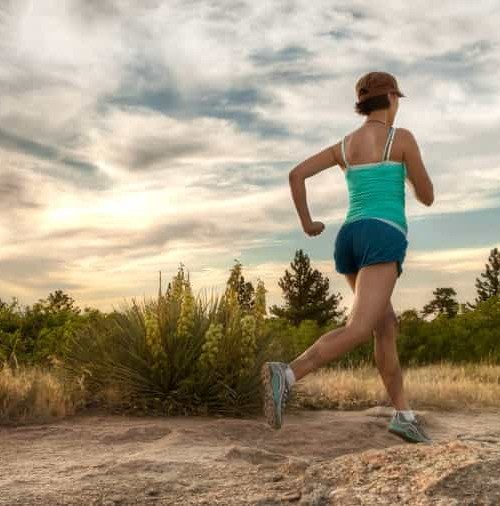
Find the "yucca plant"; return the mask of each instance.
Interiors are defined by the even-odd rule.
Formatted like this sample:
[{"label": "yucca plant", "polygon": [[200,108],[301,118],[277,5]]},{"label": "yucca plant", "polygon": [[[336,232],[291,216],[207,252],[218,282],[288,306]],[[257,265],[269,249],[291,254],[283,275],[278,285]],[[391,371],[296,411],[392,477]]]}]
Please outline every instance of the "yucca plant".
[{"label": "yucca plant", "polygon": [[114,406],[118,408],[170,414],[207,414],[244,415],[260,410],[259,370],[261,365],[267,358],[271,335],[263,321],[262,304],[256,304],[251,313],[240,309],[235,292],[230,289],[220,298],[212,296],[209,300],[193,296],[189,281],[181,268],[164,295],[160,290],[157,299],[138,304],[136,300],[102,319],[98,325],[91,325],[77,330],[65,349],[63,362],[60,366],[68,381],[77,379],[87,386],[90,398],[99,401],[106,401],[106,392],[114,391]]}]

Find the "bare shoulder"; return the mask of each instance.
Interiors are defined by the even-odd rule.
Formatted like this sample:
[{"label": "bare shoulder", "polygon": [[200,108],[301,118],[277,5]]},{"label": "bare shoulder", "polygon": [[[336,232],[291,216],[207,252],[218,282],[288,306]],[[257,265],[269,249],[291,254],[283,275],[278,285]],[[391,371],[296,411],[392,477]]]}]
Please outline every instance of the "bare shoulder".
[{"label": "bare shoulder", "polygon": [[342,151],[342,143],[345,142],[345,146],[347,146],[353,134],[361,130],[361,127],[355,130],[348,133],[342,136],[338,142],[330,146],[329,148],[333,155],[335,162],[335,164],[339,166],[342,171],[345,171],[346,168],[345,161]]},{"label": "bare shoulder", "polygon": [[420,157],[420,149],[416,139],[413,133],[409,129],[405,128],[396,128],[395,136],[398,140],[399,149],[401,149],[403,161],[407,161],[410,159],[414,159]]},{"label": "bare shoulder", "polygon": [[409,142],[416,142],[415,136],[413,134],[409,129],[401,127],[399,127],[395,129],[397,134],[398,134],[399,139],[404,141],[405,140]]},{"label": "bare shoulder", "polygon": [[395,132],[395,136],[397,136],[403,147],[407,149],[415,149],[418,145],[416,139],[414,135],[410,130],[406,128],[398,127]]},{"label": "bare shoulder", "polygon": [[335,164],[341,165],[342,163],[341,141],[338,141],[337,143],[331,146],[330,147],[331,151],[332,151]]}]

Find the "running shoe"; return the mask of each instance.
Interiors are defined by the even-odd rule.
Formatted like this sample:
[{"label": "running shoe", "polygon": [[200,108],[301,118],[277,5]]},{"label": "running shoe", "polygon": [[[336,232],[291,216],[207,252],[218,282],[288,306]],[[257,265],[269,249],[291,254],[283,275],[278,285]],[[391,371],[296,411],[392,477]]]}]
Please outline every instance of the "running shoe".
[{"label": "running shoe", "polygon": [[411,443],[418,443],[431,444],[433,440],[427,435],[422,426],[423,424],[421,419],[416,415],[414,421],[408,421],[401,413],[397,412],[393,414],[393,415],[388,427],[388,431]]},{"label": "running shoe", "polygon": [[265,362],[261,369],[261,378],[263,389],[263,403],[264,415],[268,424],[273,428],[278,429],[282,427],[283,413],[287,401],[290,395],[291,389],[288,384],[285,374],[287,364],[282,362]]}]

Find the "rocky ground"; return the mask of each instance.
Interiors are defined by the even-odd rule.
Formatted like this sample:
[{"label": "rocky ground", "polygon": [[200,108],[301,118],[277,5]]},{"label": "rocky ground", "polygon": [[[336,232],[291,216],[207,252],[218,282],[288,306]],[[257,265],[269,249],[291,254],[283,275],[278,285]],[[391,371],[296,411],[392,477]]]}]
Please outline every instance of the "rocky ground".
[{"label": "rocky ground", "polygon": [[394,505],[500,505],[500,414],[493,411],[444,412],[434,411],[416,411],[425,421],[427,431],[435,441],[431,446],[406,443],[386,430],[392,408],[379,407],[356,411],[321,410],[317,411],[301,410],[287,413],[282,429],[276,431],[267,426],[262,417],[244,419],[208,417],[129,417],[92,412],[64,419],[52,424],[0,428],[0,505],[283,505]]}]

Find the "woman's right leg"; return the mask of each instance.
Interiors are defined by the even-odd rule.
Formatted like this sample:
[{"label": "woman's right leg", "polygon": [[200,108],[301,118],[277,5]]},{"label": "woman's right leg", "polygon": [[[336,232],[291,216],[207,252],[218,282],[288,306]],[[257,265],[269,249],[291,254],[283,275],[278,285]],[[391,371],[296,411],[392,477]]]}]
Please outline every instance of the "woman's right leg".
[{"label": "woman's right leg", "polygon": [[[374,352],[375,362],[380,375],[393,406],[397,410],[410,410],[408,402],[404,391],[403,376],[400,364],[397,348],[398,321],[390,300],[384,317],[379,321],[373,331],[374,337]],[[344,275],[354,294],[356,290],[356,285],[357,273]]]},{"label": "woman's right leg", "polygon": [[397,278],[396,262],[385,262],[370,265],[363,267],[358,271],[355,296],[351,313],[348,323],[344,326],[329,332],[319,337],[317,341],[289,364],[293,371],[297,381],[309,373],[349,351],[370,338],[373,330],[386,312]]},{"label": "woman's right leg", "polygon": [[385,316],[374,329],[375,340],[374,341],[374,354],[377,367],[385,387],[393,405],[396,410],[410,410],[409,405],[404,392],[402,371],[400,366],[396,342],[398,327],[398,321],[391,304],[389,304],[388,311]]}]

